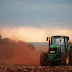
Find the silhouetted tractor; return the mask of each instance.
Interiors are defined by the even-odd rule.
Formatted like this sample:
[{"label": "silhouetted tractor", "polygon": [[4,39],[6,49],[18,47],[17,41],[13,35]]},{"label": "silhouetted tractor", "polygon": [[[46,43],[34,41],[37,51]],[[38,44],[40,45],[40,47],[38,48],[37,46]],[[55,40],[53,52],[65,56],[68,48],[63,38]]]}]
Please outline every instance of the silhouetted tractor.
[{"label": "silhouetted tractor", "polygon": [[72,64],[72,46],[68,46],[68,43],[69,37],[65,36],[53,36],[50,38],[51,37],[47,37],[47,42],[49,39],[49,49],[46,54],[45,52],[41,53],[40,58],[40,65],[43,66],[57,65],[65,65]]}]

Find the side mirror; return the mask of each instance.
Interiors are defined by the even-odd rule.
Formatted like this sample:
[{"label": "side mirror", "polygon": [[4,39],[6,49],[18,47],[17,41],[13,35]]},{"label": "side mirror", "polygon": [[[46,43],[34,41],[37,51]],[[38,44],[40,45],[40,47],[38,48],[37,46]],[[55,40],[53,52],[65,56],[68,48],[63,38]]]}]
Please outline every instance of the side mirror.
[{"label": "side mirror", "polygon": [[46,41],[48,41],[48,36],[47,39]]},{"label": "side mirror", "polygon": [[69,36],[68,39],[69,41]]},{"label": "side mirror", "polygon": [[49,38],[49,46],[50,48],[50,37],[49,37],[48,36],[46,41],[48,41]]}]

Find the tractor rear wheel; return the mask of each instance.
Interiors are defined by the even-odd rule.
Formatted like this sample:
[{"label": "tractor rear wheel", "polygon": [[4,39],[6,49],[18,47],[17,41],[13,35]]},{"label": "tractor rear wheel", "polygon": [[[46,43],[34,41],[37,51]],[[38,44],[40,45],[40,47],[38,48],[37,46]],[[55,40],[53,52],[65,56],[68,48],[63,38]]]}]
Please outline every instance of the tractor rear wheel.
[{"label": "tractor rear wheel", "polygon": [[72,64],[72,48],[70,48],[70,53],[69,51],[70,59],[70,64]]},{"label": "tractor rear wheel", "polygon": [[69,63],[69,54],[66,52],[65,52],[61,54],[61,65],[68,65]]},{"label": "tractor rear wheel", "polygon": [[40,59],[40,65],[43,66],[47,66],[46,58],[48,58],[47,53],[43,52],[42,54],[41,52]]}]

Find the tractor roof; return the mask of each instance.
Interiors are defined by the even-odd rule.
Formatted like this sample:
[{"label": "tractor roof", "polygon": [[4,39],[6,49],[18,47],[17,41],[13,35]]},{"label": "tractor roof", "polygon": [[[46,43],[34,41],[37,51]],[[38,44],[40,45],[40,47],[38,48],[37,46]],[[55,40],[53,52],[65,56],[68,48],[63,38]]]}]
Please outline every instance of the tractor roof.
[{"label": "tractor roof", "polygon": [[69,41],[69,37],[67,36],[60,35],[62,36],[58,35],[56,36],[51,36],[51,38],[62,37],[68,38]]},{"label": "tractor roof", "polygon": [[68,36],[60,35],[56,35],[58,36],[50,36],[53,37],[67,37],[68,39]]},{"label": "tractor roof", "polygon": [[68,39],[69,41],[69,37],[67,36],[60,35],[62,36],[58,35],[56,36],[51,36],[51,38],[62,37],[64,37]]}]

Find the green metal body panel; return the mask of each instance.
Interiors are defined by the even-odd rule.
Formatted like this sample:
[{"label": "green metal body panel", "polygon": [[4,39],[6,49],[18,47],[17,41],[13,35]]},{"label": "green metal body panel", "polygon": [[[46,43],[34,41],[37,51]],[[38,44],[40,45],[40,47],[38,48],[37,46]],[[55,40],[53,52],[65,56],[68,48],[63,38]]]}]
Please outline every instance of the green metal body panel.
[{"label": "green metal body panel", "polygon": [[[52,61],[61,60],[61,58],[59,54],[60,54],[60,46],[58,45],[51,45],[50,48],[57,48],[57,54],[49,54],[49,59],[48,60]],[[69,54],[71,46],[68,46],[67,51]],[[59,55],[59,56],[58,57],[58,55]]]},{"label": "green metal body panel", "polygon": [[67,51],[69,54],[71,46],[68,46]]},{"label": "green metal body panel", "polygon": [[53,61],[57,61],[61,60],[60,53],[60,46],[58,45],[51,45],[50,48],[57,48],[57,53],[55,54],[50,54],[48,55],[49,59],[46,60]]},{"label": "green metal body panel", "polygon": [[51,45],[50,48],[55,48],[59,45]]},{"label": "green metal body panel", "polygon": [[61,57],[57,56],[57,54],[49,54],[49,60],[52,61],[56,61],[61,59],[59,58]]},{"label": "green metal body panel", "polygon": [[60,45],[51,45],[50,48],[57,48],[57,54],[60,53]]},{"label": "green metal body panel", "polygon": [[55,61],[60,61],[61,59],[61,57],[59,56],[56,55],[58,54],[49,54],[49,58],[46,59],[47,62],[48,60],[52,62]]}]

